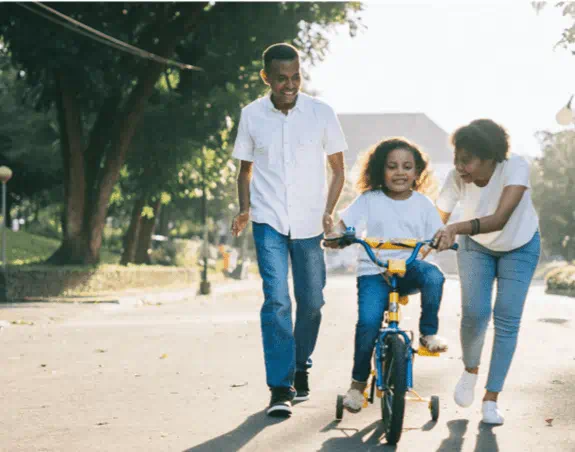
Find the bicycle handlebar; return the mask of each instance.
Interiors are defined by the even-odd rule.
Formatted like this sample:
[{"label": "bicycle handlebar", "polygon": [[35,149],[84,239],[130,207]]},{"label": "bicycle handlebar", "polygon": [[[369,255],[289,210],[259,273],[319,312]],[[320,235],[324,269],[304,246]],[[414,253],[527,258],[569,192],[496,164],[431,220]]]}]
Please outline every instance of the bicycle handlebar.
[{"label": "bicycle handlebar", "polygon": [[[364,240],[357,238],[354,228],[348,227],[342,236],[330,239],[324,239],[324,241],[331,242],[337,241],[342,248],[355,243],[362,245],[371,260],[380,267],[387,268],[388,264],[380,261],[374,254],[373,249],[413,249],[412,253],[406,261],[406,266],[411,264],[416,258],[422,246],[428,245],[434,248],[433,244],[433,240],[427,240],[421,241],[414,239],[405,239],[394,241],[386,241],[382,242],[375,239],[368,238]],[[450,249],[454,250],[458,250],[458,244],[454,243]]]}]

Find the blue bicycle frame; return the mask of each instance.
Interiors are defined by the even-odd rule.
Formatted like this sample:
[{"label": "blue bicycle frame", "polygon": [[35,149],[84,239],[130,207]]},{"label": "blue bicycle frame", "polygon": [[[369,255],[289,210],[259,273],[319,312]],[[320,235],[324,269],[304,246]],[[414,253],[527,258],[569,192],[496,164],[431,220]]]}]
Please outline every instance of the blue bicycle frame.
[{"label": "blue bicycle frame", "polygon": [[[398,321],[393,320],[389,322],[387,327],[381,329],[376,343],[375,354],[375,363],[377,367],[376,378],[376,386],[379,391],[385,391],[388,389],[383,379],[383,363],[385,359],[385,340],[388,335],[393,334],[399,334],[403,337],[406,344],[407,356],[406,355],[407,365],[406,382],[407,390],[413,390],[413,374],[412,369],[414,349],[412,347],[412,338],[404,330],[400,329]],[[388,263],[380,261],[375,255],[370,245],[365,241],[356,237],[355,228],[347,228],[343,236],[339,238],[341,245],[346,246],[355,243],[362,245],[370,259],[378,266],[384,268],[388,268]],[[390,242],[396,249],[405,248],[409,248],[413,249],[412,254],[405,262],[406,270],[416,258],[421,248],[426,245],[433,245],[433,240],[416,241],[414,246],[401,241],[395,242]],[[397,313],[399,309],[397,302],[391,302],[392,299],[398,299],[391,296],[391,294],[397,293],[399,297],[397,285],[397,275],[393,274],[389,276],[389,282],[391,289],[390,295],[390,301],[388,308],[388,313]],[[455,243],[451,248],[455,250],[459,247]]]}]

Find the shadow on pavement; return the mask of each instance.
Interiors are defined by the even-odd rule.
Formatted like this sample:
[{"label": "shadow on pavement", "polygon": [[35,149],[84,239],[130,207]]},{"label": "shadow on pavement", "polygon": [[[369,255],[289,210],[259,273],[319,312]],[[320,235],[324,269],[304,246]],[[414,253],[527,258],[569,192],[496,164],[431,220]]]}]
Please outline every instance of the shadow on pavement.
[{"label": "shadow on pavement", "polygon": [[458,452],[462,450],[463,443],[464,441],[464,437],[467,427],[469,421],[465,419],[460,419],[447,422],[447,426],[449,430],[449,434],[448,438],[444,439],[437,450],[437,452]]},{"label": "shadow on pavement", "polygon": [[260,411],[249,416],[244,422],[234,429],[222,435],[207,441],[203,443],[185,450],[184,452],[203,452],[226,451],[234,451],[242,448],[268,426],[276,424],[285,421],[285,418],[272,418],[266,415],[265,411]]},{"label": "shadow on pavement", "polygon": [[[323,432],[330,430],[339,430],[342,434],[342,438],[331,438],[325,441],[318,452],[334,452],[339,451],[343,452],[354,451],[374,451],[383,452],[396,450],[396,446],[382,444],[381,440],[384,433],[382,423],[379,419],[361,430],[355,429],[349,429],[337,427],[338,421],[333,421],[321,430]],[[369,433],[369,437],[364,442],[364,439]]]},{"label": "shadow on pavement", "polygon": [[499,450],[497,443],[496,436],[493,431],[497,426],[483,424],[481,421],[478,426],[478,431],[475,452],[498,452]]},{"label": "shadow on pavement", "polygon": [[[447,422],[447,426],[449,430],[449,437],[443,440],[436,452],[460,452],[462,449],[469,420],[460,419]],[[496,435],[492,432],[495,426],[486,425],[481,422],[478,425],[478,430],[474,452],[498,452],[499,450],[496,439]]]}]

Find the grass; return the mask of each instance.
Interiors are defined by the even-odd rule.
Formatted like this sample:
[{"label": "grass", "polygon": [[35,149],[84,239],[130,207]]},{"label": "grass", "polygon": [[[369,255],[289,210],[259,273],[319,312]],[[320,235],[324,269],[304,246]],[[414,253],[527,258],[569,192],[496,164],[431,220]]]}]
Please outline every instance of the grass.
[{"label": "grass", "polygon": [[[15,232],[11,230],[6,230],[6,251],[8,264],[13,265],[22,265],[39,263],[45,260],[49,257],[56,251],[60,244],[59,240],[54,239],[32,234],[22,231]],[[120,259],[119,255],[104,249],[101,252],[101,262],[104,264],[118,264]]]}]

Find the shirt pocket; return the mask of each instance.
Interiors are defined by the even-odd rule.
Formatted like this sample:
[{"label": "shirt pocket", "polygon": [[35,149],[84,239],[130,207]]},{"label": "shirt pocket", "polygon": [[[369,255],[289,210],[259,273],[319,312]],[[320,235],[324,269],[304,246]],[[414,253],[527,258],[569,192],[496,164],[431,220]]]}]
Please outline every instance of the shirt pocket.
[{"label": "shirt pocket", "polygon": [[296,148],[296,161],[300,164],[309,164],[314,161],[318,161],[323,154],[323,142],[322,131],[318,126],[313,129],[305,130],[299,135]]},{"label": "shirt pocket", "polygon": [[274,136],[269,129],[261,128],[258,132],[254,137],[254,162],[261,164],[269,165],[273,160],[272,156],[275,154]]}]

